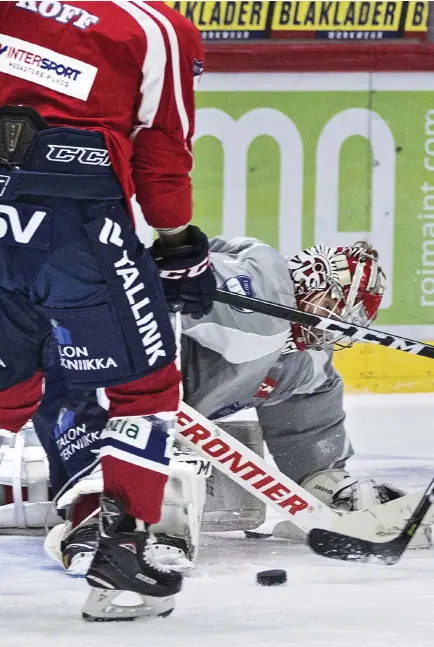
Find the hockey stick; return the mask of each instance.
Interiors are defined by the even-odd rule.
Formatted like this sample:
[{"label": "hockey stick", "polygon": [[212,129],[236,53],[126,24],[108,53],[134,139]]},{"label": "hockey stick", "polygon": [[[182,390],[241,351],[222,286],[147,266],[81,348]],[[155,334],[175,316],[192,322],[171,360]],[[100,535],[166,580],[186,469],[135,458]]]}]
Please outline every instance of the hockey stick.
[{"label": "hockey stick", "polygon": [[[402,552],[414,533],[421,524],[430,525],[434,523],[434,507],[427,506],[419,520],[421,493],[409,494],[384,504],[358,511],[349,512],[333,510],[308,492],[229,434],[185,403],[182,403],[178,415],[178,425],[177,436],[180,442],[211,462],[214,467],[225,474],[240,486],[261,501],[265,503],[307,534],[311,533],[315,546],[320,544],[323,537],[343,537],[348,541],[354,541],[358,546],[367,547],[367,554],[372,555],[372,546],[390,545],[390,541],[376,542],[379,536],[398,534],[408,538]],[[331,555],[326,555],[326,545],[314,552],[344,560],[350,559],[350,548],[347,556],[342,552]],[[430,483],[430,489],[424,494],[424,498],[434,490]],[[392,547],[403,542],[392,539]],[[417,527],[413,525],[415,517],[418,521]]]},{"label": "hockey stick", "polygon": [[263,314],[279,318],[321,330],[325,330],[357,340],[375,344],[434,359],[434,346],[388,333],[346,322],[303,312],[295,308],[270,302],[264,300],[233,293],[218,289],[214,300],[238,308],[248,309]]},{"label": "hockey stick", "polygon": [[[413,513],[419,502],[421,493],[412,493],[384,504],[354,512],[338,511],[321,502],[307,491],[232,436],[185,403],[182,403],[178,415],[178,425],[177,436],[180,442],[210,461],[212,465],[258,499],[269,505],[282,516],[306,533],[321,528],[334,532],[357,537],[374,543],[379,535],[391,535],[399,533]],[[434,523],[434,508],[425,517],[425,525]]]},{"label": "hockey stick", "polygon": [[381,542],[364,540],[360,538],[346,535],[324,529],[316,528],[310,531],[308,538],[308,542],[313,551],[322,556],[337,559],[350,561],[367,561],[374,559],[389,565],[397,563],[434,503],[434,478],[427,488],[413,513],[400,533],[390,540]]},{"label": "hockey stick", "polygon": [[176,435],[180,442],[211,462],[211,464],[257,498],[271,507],[306,533],[316,527],[333,528],[335,519],[341,514],[320,501],[295,482],[280,472],[278,468],[268,463],[260,456],[184,402],[182,401],[177,416],[178,427]]}]

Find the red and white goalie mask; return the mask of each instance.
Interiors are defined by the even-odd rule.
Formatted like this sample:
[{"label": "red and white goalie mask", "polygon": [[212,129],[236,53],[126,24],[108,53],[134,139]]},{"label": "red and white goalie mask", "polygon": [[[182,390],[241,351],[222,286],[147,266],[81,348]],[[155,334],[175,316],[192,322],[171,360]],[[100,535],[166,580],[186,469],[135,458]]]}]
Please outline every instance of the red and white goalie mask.
[{"label": "red and white goalie mask", "polygon": [[[298,308],[305,312],[336,319],[362,326],[369,326],[376,318],[385,289],[385,275],[378,262],[378,254],[367,242],[357,242],[353,246],[343,247],[331,247],[324,245],[318,245],[304,250],[288,261],[288,266],[294,285],[296,299]],[[351,339],[331,337],[330,333],[300,326],[302,339],[305,348],[344,348],[351,344]]]}]

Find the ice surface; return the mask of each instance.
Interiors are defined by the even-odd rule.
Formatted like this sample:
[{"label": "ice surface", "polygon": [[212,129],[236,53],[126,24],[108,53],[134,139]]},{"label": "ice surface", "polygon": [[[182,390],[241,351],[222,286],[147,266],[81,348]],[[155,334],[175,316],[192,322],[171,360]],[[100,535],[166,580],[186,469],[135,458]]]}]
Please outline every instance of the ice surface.
[{"label": "ice surface", "polygon": [[[355,647],[434,646],[434,551],[412,551],[395,566],[354,565],[327,560],[312,554],[307,548],[275,540],[245,540],[239,532],[228,535],[208,535],[204,537],[199,567],[195,576],[187,579],[174,615],[164,620],[91,626],[80,619],[80,610],[88,587],[83,579],[67,577],[43,555],[41,538],[0,536],[0,647],[248,647],[284,646],[299,647]],[[361,475],[371,475],[411,489],[424,487],[434,473],[434,394],[409,396],[353,396],[346,399],[348,427],[359,458],[351,460],[351,469]],[[288,584],[276,588],[260,587],[255,582],[255,572],[268,568],[285,568],[288,573]]]}]

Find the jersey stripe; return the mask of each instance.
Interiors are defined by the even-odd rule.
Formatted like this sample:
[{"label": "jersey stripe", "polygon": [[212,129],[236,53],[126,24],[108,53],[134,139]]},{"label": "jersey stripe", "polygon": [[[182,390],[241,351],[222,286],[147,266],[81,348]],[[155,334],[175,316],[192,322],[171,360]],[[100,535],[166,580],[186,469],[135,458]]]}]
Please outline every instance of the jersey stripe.
[{"label": "jersey stripe", "polygon": [[146,14],[151,15],[163,25],[167,33],[171,52],[173,80],[174,86],[174,92],[175,100],[182,128],[184,139],[186,139],[189,132],[190,126],[188,117],[183,98],[182,91],[180,60],[179,45],[177,36],[174,27],[166,17],[154,8],[139,0],[136,0],[133,4]]},{"label": "jersey stripe", "polygon": [[142,69],[142,80],[140,88],[142,99],[138,112],[138,117],[140,121],[139,129],[142,127],[151,128],[160,104],[164,81],[167,58],[165,42],[160,27],[150,16],[133,5],[133,3],[126,0],[112,0],[116,5],[128,13],[137,22],[144,32],[146,36],[147,47]]}]

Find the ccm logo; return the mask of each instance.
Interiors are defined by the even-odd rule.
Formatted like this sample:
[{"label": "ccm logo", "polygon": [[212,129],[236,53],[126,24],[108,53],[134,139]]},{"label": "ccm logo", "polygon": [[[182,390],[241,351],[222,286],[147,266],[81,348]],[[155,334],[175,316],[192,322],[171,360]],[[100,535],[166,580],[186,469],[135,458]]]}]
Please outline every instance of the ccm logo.
[{"label": "ccm logo", "polygon": [[184,269],[164,270],[160,270],[160,277],[166,279],[176,280],[184,278],[193,278],[205,272],[210,265],[210,256],[208,255],[206,259],[205,259],[195,266],[188,268]]},{"label": "ccm logo", "polygon": [[234,474],[239,474],[239,478],[247,482],[254,488],[259,491],[271,501],[276,502],[282,509],[286,509],[292,516],[308,507],[308,503],[298,495],[292,494],[288,488],[262,469],[252,461],[245,459],[240,452],[231,448],[229,444],[220,438],[212,436],[212,433],[181,410],[177,415],[177,421],[181,429],[180,434],[222,465],[230,472]]},{"label": "ccm logo", "polygon": [[81,164],[85,165],[100,166],[110,166],[111,164],[110,157],[108,151],[104,149],[80,147],[72,147],[56,145],[48,145],[49,150],[46,156],[46,159],[56,162],[65,163],[70,163],[76,161]]},{"label": "ccm logo", "polygon": [[6,205],[0,205],[0,238],[6,237],[10,228],[13,239],[19,243],[25,244],[30,242],[39,227],[47,214],[45,211],[35,211],[31,217],[27,219],[27,223],[23,226],[20,219],[18,211],[14,207]]}]

